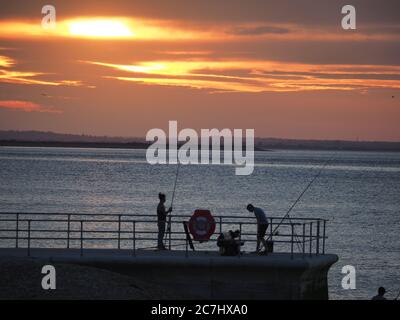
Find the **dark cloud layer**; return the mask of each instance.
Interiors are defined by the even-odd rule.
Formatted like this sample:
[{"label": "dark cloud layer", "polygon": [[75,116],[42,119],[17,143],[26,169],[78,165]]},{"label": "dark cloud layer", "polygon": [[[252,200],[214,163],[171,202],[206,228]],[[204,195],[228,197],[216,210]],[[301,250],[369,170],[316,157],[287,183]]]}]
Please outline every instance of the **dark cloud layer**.
[{"label": "dark cloud layer", "polygon": [[[260,22],[265,21],[277,23],[290,23],[319,26],[324,25],[337,25],[341,15],[340,11],[344,5],[351,4],[356,6],[360,24],[397,24],[400,20],[400,1],[396,0],[379,1],[375,0],[354,0],[350,1],[338,0],[301,0],[275,0],[271,1],[263,0],[221,0],[217,1],[211,0],[194,0],[190,1],[184,0],[150,0],[146,1],[140,0],[118,0],[110,1],[102,0],[92,1],[70,0],[54,0],[50,2],[55,6],[59,16],[64,17],[80,15],[125,15],[141,17],[211,22],[225,21]],[[14,18],[18,17],[31,18],[40,17],[43,1],[31,0],[16,0],[10,1],[1,1],[0,18]]]},{"label": "dark cloud layer", "polygon": [[257,27],[240,27],[234,28],[229,31],[229,33],[237,35],[255,35],[276,34],[286,34],[291,32],[290,29],[271,26],[261,26]]}]

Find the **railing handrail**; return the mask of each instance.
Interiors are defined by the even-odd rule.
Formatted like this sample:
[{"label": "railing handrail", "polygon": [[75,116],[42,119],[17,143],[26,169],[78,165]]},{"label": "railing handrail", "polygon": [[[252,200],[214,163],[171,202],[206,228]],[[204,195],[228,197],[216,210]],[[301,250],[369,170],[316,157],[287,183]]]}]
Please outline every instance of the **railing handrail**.
[{"label": "railing handrail", "polygon": [[[157,219],[147,220],[99,220],[92,219],[88,220],[82,220],[88,223],[128,223],[133,221],[137,222],[146,223],[153,223],[157,221]],[[29,220],[37,222],[70,222],[70,223],[83,221],[80,219],[51,219],[47,220],[45,219],[19,218],[18,221],[21,222],[25,222]],[[244,223],[248,225],[257,225],[257,222],[252,220],[248,222],[243,222],[233,221],[225,219],[223,224],[231,224]],[[282,223],[279,225],[297,225],[299,226],[303,224],[301,223],[286,222],[288,223]],[[0,217],[0,222],[15,222],[17,219],[1,219]],[[188,221],[186,220],[179,220],[178,222]],[[314,221],[316,220],[311,220]]]},{"label": "railing handrail", "polygon": [[[58,216],[88,216],[92,217],[101,216],[124,217],[152,217],[156,219],[156,214],[141,214],[119,213],[112,213],[108,214],[98,213],[73,213],[69,212],[67,213],[35,212],[8,212],[0,211],[0,215],[30,215],[37,216],[42,215],[47,216],[45,215]],[[219,215],[213,214],[213,218],[221,218],[244,219],[250,219],[255,217],[250,214],[248,216],[228,215]],[[308,221],[312,220],[313,221],[329,221],[329,219],[310,217],[290,217],[291,220]],[[173,218],[189,218],[191,215],[179,214],[173,214]],[[273,220],[282,219],[282,217],[276,216],[268,216],[268,218]]]}]

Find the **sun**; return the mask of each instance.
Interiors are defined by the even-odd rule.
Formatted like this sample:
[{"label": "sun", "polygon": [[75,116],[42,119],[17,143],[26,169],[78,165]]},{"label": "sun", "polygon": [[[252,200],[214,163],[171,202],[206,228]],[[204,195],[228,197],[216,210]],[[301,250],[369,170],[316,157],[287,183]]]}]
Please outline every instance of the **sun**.
[{"label": "sun", "polygon": [[99,19],[85,19],[71,20],[66,22],[68,34],[72,36],[85,37],[112,38],[129,38],[135,36],[134,32],[131,29],[127,23],[122,19]]}]

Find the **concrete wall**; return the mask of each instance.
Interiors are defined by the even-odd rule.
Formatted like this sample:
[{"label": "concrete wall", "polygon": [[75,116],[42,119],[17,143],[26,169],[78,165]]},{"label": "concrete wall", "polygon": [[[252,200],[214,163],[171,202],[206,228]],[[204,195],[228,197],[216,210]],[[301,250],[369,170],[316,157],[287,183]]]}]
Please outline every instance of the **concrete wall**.
[{"label": "concrete wall", "polygon": [[132,259],[109,259],[95,258],[53,259],[69,263],[74,263],[93,266],[132,276],[138,277],[142,280],[169,288],[186,294],[188,299],[309,299],[328,299],[327,273],[331,265],[339,259],[336,255],[324,255],[302,258],[298,256],[294,260],[290,260],[290,255],[281,254],[281,255],[242,257],[211,257],[203,256],[199,257],[169,256],[136,257]]}]

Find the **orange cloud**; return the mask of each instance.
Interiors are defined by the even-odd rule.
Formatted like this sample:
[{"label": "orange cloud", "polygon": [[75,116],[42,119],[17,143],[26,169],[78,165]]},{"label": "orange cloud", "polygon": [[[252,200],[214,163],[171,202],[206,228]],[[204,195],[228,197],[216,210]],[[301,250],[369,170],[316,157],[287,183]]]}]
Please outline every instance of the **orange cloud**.
[{"label": "orange cloud", "polygon": [[81,86],[84,84],[80,81],[76,80],[70,80],[50,81],[46,80],[34,79],[32,78],[39,76],[46,75],[46,73],[32,72],[25,72],[15,71],[1,70],[0,68],[0,82],[33,85],[31,84],[37,85],[60,86],[64,85],[65,86]]},{"label": "orange cloud", "polygon": [[49,107],[44,107],[36,103],[28,101],[14,100],[0,100],[0,108],[5,108],[19,111],[28,112],[36,112],[57,113],[61,113],[61,110],[59,110]]},{"label": "orange cloud", "polygon": [[5,56],[0,56],[0,67],[8,68],[14,65],[14,61],[11,59]]},{"label": "orange cloud", "polygon": [[177,61],[147,61],[129,65],[125,65],[91,61],[86,61],[89,63],[133,74],[135,76],[106,76],[104,77],[123,81],[127,81],[150,85],[175,86],[204,89],[214,92],[247,92],[251,93],[268,91],[279,92],[329,90],[364,90],[374,88],[400,88],[400,67],[396,66],[344,65],[317,65],[271,62],[271,61],[242,60],[222,61],[196,60],[187,60]]},{"label": "orange cloud", "polygon": [[0,56],[0,82],[20,84],[35,85],[61,86],[81,86],[84,84],[78,80],[62,80],[54,81],[39,79],[36,77],[47,75],[47,73],[40,72],[20,71],[11,70],[9,69],[15,65],[15,60],[5,56]]}]

